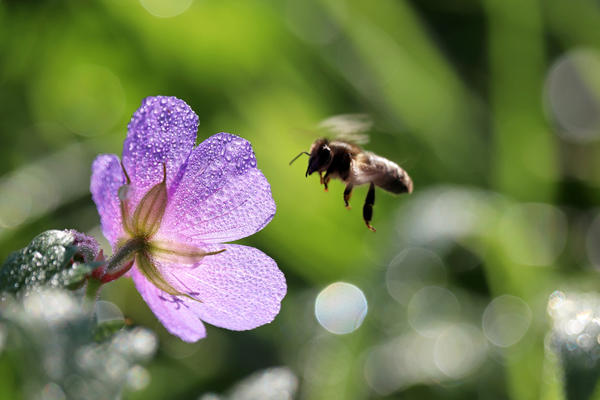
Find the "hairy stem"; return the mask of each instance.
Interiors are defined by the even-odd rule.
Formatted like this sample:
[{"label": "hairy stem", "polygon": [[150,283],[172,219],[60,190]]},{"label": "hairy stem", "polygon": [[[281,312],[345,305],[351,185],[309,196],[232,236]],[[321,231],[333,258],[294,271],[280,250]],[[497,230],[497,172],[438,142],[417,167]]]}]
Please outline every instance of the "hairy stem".
[{"label": "hairy stem", "polygon": [[146,242],[144,238],[133,238],[120,247],[114,255],[108,260],[106,268],[106,273],[112,273],[119,270],[129,262],[134,257],[136,253],[144,249]]}]

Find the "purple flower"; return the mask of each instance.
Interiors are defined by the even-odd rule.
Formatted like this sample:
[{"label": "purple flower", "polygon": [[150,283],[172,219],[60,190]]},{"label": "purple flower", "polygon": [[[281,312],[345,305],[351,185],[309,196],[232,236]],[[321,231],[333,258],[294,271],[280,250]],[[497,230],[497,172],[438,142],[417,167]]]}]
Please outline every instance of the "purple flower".
[{"label": "purple flower", "polygon": [[285,279],[274,260],[255,248],[232,244],[220,244],[248,236],[260,230],[272,220],[276,209],[268,182],[256,165],[256,161],[250,142],[231,134],[223,133],[215,134],[194,148],[199,118],[185,102],[174,97],[147,97],[131,119],[123,149],[122,162],[113,154],[98,155],[92,166],[91,193],[100,215],[103,233],[113,247],[114,255],[104,273],[114,278],[127,270],[133,260],[129,273],[141,295],[157,317],[170,332],[191,343],[206,336],[202,321],[231,330],[247,330],[271,322],[279,312],[280,303],[286,292]]}]

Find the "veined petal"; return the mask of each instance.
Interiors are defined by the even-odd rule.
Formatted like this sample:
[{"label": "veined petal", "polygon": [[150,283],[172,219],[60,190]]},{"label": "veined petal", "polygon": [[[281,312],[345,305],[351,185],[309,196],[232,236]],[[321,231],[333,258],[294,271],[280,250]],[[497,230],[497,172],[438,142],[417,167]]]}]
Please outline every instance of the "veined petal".
[{"label": "veined petal", "polygon": [[276,207],[272,198],[270,185],[260,170],[256,169],[256,160],[250,143],[244,139],[227,133],[220,133],[210,137],[193,150],[186,164],[183,176],[178,184],[170,190],[171,196],[165,213],[161,230],[180,234],[208,243],[217,243],[236,240],[252,234],[263,228],[274,216]]},{"label": "veined petal", "polygon": [[134,114],[128,126],[128,134],[123,146],[123,164],[131,180],[134,189],[132,205],[134,207],[150,188],[161,182],[163,178],[163,165],[166,165],[167,177],[167,188],[175,182],[180,169],[188,157],[195,143],[198,124],[198,117],[188,105],[183,101],[174,97],[155,96],[144,99],[141,106]]},{"label": "veined petal", "polygon": [[205,251],[215,251],[226,249],[221,253],[204,257],[199,265],[193,268],[169,268],[169,264],[163,264],[159,267],[165,276],[177,289],[198,299],[200,302],[181,297],[184,302],[204,321],[216,326],[233,330],[247,330],[271,322],[279,312],[281,301],[286,293],[286,284],[284,276],[273,259],[255,248],[238,245],[209,245]]},{"label": "veined petal", "polygon": [[121,186],[125,184],[126,180],[118,157],[113,154],[102,154],[97,157],[93,163],[90,190],[100,216],[103,234],[108,240],[114,248],[123,233],[120,204],[118,195],[118,191]]},{"label": "veined petal", "polygon": [[156,316],[169,332],[179,337],[186,342],[194,342],[205,337],[206,333],[204,325],[191,309],[188,303],[197,303],[189,299],[170,295],[161,291],[152,284],[135,268],[132,268],[131,274],[137,289],[145,301]]}]

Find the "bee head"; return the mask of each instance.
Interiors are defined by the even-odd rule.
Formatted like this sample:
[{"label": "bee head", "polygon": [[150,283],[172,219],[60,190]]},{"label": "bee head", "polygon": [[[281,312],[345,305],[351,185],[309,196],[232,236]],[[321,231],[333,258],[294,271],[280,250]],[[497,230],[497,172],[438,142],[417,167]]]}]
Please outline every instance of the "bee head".
[{"label": "bee head", "polygon": [[327,139],[317,139],[311,147],[310,154],[306,176],[310,175],[316,171],[324,171],[328,168],[331,163],[333,157],[332,152]]}]

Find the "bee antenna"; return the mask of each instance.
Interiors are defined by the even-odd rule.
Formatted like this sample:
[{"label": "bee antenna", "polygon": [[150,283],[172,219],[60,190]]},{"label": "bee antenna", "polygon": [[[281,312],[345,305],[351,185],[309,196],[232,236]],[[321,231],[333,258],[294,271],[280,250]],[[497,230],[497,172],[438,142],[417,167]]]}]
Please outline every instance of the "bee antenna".
[{"label": "bee antenna", "polygon": [[305,154],[309,156],[311,155],[308,152],[304,151],[300,153],[290,161],[289,165],[290,165],[297,159],[302,155]]}]

